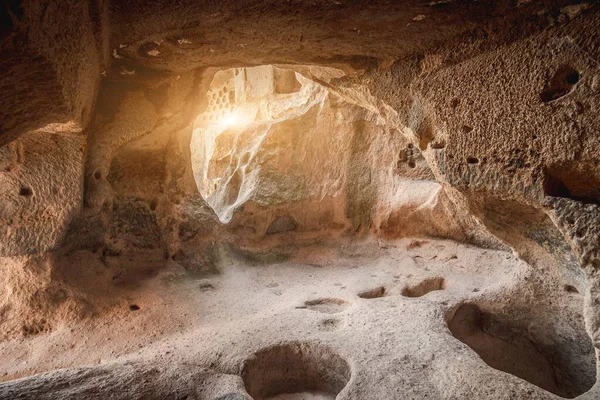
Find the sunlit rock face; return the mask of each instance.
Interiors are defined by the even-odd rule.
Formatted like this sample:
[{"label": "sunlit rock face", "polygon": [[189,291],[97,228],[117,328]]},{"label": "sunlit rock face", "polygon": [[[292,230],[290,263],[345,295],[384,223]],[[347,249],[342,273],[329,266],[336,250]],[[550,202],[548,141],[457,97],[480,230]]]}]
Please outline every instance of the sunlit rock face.
[{"label": "sunlit rock face", "polygon": [[14,0],[0,2],[0,399],[170,399],[242,400],[313,399],[600,399],[598,352],[600,345],[600,71],[600,8],[596,2],[571,0],[389,1],[312,0],[308,1],[233,0],[190,2],[131,0],[60,1]]},{"label": "sunlit rock face", "polygon": [[[298,75],[303,84],[298,81],[295,72],[267,66],[218,72],[208,93],[209,107],[197,120],[191,145],[195,178],[200,192],[218,214],[222,222],[230,222],[237,208],[250,201],[266,206],[303,200],[316,193],[311,193],[304,185],[319,183],[310,181],[310,176],[315,174],[314,170],[303,174],[302,166],[319,169],[315,162],[322,158],[312,150],[311,158],[306,159],[308,149],[300,148],[311,139],[318,138],[328,131],[329,125],[319,132],[315,131],[317,113],[322,107],[327,91],[319,85]],[[343,149],[338,141],[331,150],[343,154]],[[325,141],[313,143],[313,149],[321,149]],[[323,186],[329,186],[330,179],[324,178]],[[321,122],[332,119],[329,113]],[[279,82],[286,78],[291,82]],[[340,165],[345,162],[340,157]],[[308,179],[301,175],[309,175]]]},{"label": "sunlit rock face", "polygon": [[[276,71],[281,71],[270,66],[236,70],[234,77],[236,101],[228,112],[237,116],[238,121],[228,125],[227,115],[217,113],[216,124],[196,124],[195,137],[191,145],[193,158],[197,161],[195,175],[202,194],[217,213],[222,222],[230,224],[251,234],[265,235],[275,218],[286,217],[290,222],[286,227],[274,228],[269,231],[296,230],[301,231],[332,228],[339,230],[346,227],[345,208],[347,182],[349,178],[349,158],[352,154],[352,138],[357,134],[377,129],[375,123],[368,122],[369,115],[360,108],[345,103],[323,87],[291,71],[284,71],[292,76],[287,79],[295,81],[282,91]],[[367,125],[367,129],[357,130],[357,123]]]},{"label": "sunlit rock face", "polygon": [[191,146],[195,180],[200,192],[218,215],[221,221],[245,237],[256,237],[285,232],[365,232],[373,229],[388,237],[399,237],[414,234],[430,234],[459,238],[464,236],[464,228],[428,167],[417,146],[389,127],[379,114],[348,102],[325,87],[293,71],[269,66],[224,71],[217,73],[208,92],[209,107],[196,121]]}]

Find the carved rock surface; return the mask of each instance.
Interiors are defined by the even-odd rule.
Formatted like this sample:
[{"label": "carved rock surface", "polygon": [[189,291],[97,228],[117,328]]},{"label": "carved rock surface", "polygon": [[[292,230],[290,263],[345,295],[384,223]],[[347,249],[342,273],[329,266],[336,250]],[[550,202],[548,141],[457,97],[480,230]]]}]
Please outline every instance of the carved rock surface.
[{"label": "carved rock surface", "polygon": [[0,399],[30,398],[317,399],[512,399],[599,398],[597,353],[600,343],[600,11],[598,2],[567,0],[476,1],[228,0],[216,2],[118,0],[66,1],[8,0],[0,6]]}]

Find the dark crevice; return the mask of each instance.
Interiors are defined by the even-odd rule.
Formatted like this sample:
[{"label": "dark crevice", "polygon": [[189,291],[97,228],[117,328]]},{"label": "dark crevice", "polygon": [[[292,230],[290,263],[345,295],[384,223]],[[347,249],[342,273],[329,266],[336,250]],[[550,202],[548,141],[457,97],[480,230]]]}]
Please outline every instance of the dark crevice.
[{"label": "dark crevice", "polygon": [[471,156],[467,157],[467,163],[472,165],[479,164],[479,159],[475,157]]},{"label": "dark crevice", "polygon": [[544,192],[546,196],[556,197],[569,199],[587,204],[595,204],[600,205],[600,188],[596,186],[591,174],[589,176],[585,176],[577,171],[565,167],[561,168],[546,169],[544,176]]},{"label": "dark crevice", "polygon": [[580,73],[572,67],[566,65],[560,67],[549,81],[546,86],[540,94],[541,100],[546,103],[554,101],[563,97],[570,93],[574,87],[580,80]]},{"label": "dark crevice", "polygon": [[15,23],[23,17],[23,10],[21,5],[22,1],[20,0],[3,0],[0,4],[0,32],[7,32],[11,30],[15,25]]},{"label": "dark crevice", "polygon": [[382,286],[376,288],[368,290],[363,291],[358,294],[359,297],[365,299],[372,299],[384,297],[386,293],[386,288]]},{"label": "dark crevice", "polygon": [[25,197],[29,197],[33,195],[33,193],[32,189],[26,186],[22,186],[19,191],[19,195]]}]

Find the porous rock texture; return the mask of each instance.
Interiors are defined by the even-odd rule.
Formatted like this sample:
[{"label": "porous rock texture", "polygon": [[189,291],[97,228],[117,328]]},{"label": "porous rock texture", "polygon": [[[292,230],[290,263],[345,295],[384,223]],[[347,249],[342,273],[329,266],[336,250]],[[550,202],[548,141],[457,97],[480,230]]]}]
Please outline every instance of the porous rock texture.
[{"label": "porous rock texture", "polygon": [[34,0],[7,0],[0,7],[0,380],[0,399],[373,399],[510,399],[599,398],[600,296],[600,9],[598,3],[569,0],[431,1],[354,0],[130,1],[111,0],[43,2]]}]

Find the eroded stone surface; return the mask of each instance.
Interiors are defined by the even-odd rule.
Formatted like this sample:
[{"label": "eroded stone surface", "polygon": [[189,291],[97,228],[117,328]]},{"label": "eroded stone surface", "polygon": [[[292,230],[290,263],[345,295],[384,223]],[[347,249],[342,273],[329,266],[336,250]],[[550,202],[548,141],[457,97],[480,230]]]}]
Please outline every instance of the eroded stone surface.
[{"label": "eroded stone surface", "polygon": [[[0,6],[0,328],[3,380],[66,367],[71,369],[0,384],[1,398],[45,398],[107,396],[99,382],[141,382],[156,369],[163,379],[133,385],[119,395],[233,399],[249,398],[241,378],[244,362],[284,343],[298,343],[310,350],[324,348],[351,365],[347,386],[334,389],[339,399],[394,398],[510,398],[597,397],[594,346],[600,345],[599,210],[599,11],[596,3],[555,0],[454,2],[249,1],[197,2],[98,1],[49,3],[11,0]],[[497,356],[503,345],[529,354],[541,372]],[[270,394],[332,396],[329,386],[301,387]],[[222,376],[234,382],[223,392],[210,392]],[[232,114],[246,107],[244,124],[232,124]],[[179,377],[177,387],[160,386],[172,376]]]}]

